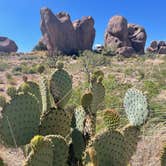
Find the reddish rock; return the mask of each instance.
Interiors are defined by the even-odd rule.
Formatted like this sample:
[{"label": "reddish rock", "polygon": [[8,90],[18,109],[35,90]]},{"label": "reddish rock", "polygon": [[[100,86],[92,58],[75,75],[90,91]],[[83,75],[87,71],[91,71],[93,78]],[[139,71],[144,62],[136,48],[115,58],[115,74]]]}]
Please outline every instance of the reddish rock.
[{"label": "reddish rock", "polygon": [[138,25],[134,24],[128,24],[128,29],[129,35],[128,37],[131,42],[132,46],[138,55],[139,54],[144,54],[144,49],[147,37],[147,36],[146,32],[144,28]]},{"label": "reddish rock", "polygon": [[148,52],[162,54],[166,54],[166,42],[165,41],[161,41],[157,42],[158,41],[152,41],[150,45],[147,49]]},{"label": "reddish rock", "polygon": [[9,38],[0,36],[0,52],[4,52],[8,53],[13,52],[17,52],[18,48],[15,42],[10,39]]},{"label": "reddish rock", "polygon": [[54,15],[50,9],[46,8],[42,8],[41,11],[41,31],[43,36],[41,40],[40,41],[44,44],[46,45],[48,50],[53,51],[57,50],[62,52],[66,54],[72,54],[80,50],[92,49],[92,47],[94,40],[95,36],[94,21],[91,17],[84,17],[80,20],[74,21],[72,24],[70,17],[67,13],[62,12],[58,14]]},{"label": "reddish rock", "polygon": [[126,57],[129,57],[133,55],[134,53],[135,55],[135,50],[131,47],[130,47],[124,46],[126,47],[121,47],[116,50],[116,54],[118,54],[122,55]]},{"label": "reddish rock", "polygon": [[115,16],[111,18],[108,24],[108,26],[106,30],[104,39],[105,41],[105,47],[116,48],[117,48],[119,53],[119,50],[122,55],[124,52],[124,56],[126,56],[126,54],[133,53],[133,52],[139,54],[144,54],[144,49],[146,41],[147,36],[144,28],[138,25],[134,24],[128,24],[127,20],[124,17],[120,16]]},{"label": "reddish rock", "polygon": [[160,54],[166,54],[166,46],[161,46],[158,52]]}]

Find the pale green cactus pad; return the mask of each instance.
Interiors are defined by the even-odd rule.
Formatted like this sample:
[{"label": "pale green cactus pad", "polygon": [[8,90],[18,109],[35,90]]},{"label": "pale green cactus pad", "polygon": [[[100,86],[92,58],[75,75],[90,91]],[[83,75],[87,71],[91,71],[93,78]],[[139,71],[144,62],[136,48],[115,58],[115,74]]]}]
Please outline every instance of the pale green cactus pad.
[{"label": "pale green cactus pad", "polygon": [[67,143],[65,139],[62,136],[58,135],[49,135],[47,136],[46,137],[46,138],[51,140],[52,144],[53,154],[53,166],[67,166],[68,157],[69,153],[67,152],[69,152],[69,148]]},{"label": "pale green cactus pad", "polygon": [[40,120],[40,112],[38,100],[37,101],[36,97],[30,94],[25,94],[21,93],[13,98],[10,102],[3,107],[2,113],[2,117],[0,120],[0,136],[4,142],[8,145],[15,146],[23,145],[28,143],[32,137],[38,133],[38,127]]},{"label": "pale green cactus pad", "polygon": [[43,75],[40,82],[40,89],[42,101],[42,113],[49,111],[49,110],[51,107],[51,103],[50,98],[51,100],[50,96],[50,92],[48,86],[48,81],[47,80]]},{"label": "pale green cactus pad", "polygon": [[41,118],[39,129],[41,135],[60,135],[64,137],[68,136],[70,134],[71,118],[70,113],[66,112],[63,110],[52,108],[47,112],[42,115]]},{"label": "pale green cactus pad", "polygon": [[142,125],[146,120],[148,116],[149,112],[147,108],[148,106],[146,97],[144,96],[142,92],[136,89],[132,89],[134,88],[130,89],[126,92],[124,100],[124,105],[125,111],[127,115],[128,119],[131,124],[132,125],[136,126],[138,125]]},{"label": "pale green cactus pad", "polygon": [[32,149],[28,156],[27,155],[25,162],[24,160],[23,166],[53,166],[53,153],[52,144],[50,140],[44,137],[40,136],[37,136],[35,137],[31,140],[30,146],[31,144],[32,148]]},{"label": "pale green cactus pad", "polygon": [[72,94],[72,81],[71,77],[68,73],[68,72],[63,69],[59,69],[55,71],[52,75],[50,81],[50,91],[53,97],[56,104],[59,108],[64,108],[65,104],[66,105],[70,98]]},{"label": "pale green cactus pad", "polygon": [[86,113],[83,107],[81,106],[77,106],[79,107],[76,107],[74,114],[75,119],[76,127],[80,132],[83,132],[84,126],[84,122],[86,114]]}]

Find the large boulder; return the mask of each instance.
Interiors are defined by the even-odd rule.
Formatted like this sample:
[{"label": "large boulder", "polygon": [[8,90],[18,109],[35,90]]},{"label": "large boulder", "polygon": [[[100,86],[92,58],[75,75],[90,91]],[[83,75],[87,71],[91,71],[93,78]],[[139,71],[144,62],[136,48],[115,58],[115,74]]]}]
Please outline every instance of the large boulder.
[{"label": "large boulder", "polygon": [[15,42],[12,40],[6,37],[0,36],[0,52],[10,53],[13,52],[17,52],[18,48]]},{"label": "large boulder", "polygon": [[128,29],[129,35],[128,37],[131,42],[132,46],[136,52],[136,53],[140,54],[144,54],[144,50],[147,38],[147,36],[146,32],[144,28],[136,24],[128,24]]},{"label": "large boulder", "polygon": [[105,32],[105,38],[104,36],[105,43],[105,47],[113,48],[117,50],[117,52],[125,56],[127,55],[127,57],[131,54],[135,53],[140,54],[144,54],[144,49],[147,37],[146,33],[144,28],[136,24],[128,24],[127,20],[122,16],[113,16],[109,21],[107,28]]},{"label": "large boulder", "polygon": [[150,45],[147,49],[147,52],[154,53],[162,54],[166,54],[166,41],[152,41]]},{"label": "large boulder", "polygon": [[40,14],[41,12],[41,26],[40,26],[42,34],[43,35],[41,40],[40,41],[47,46],[48,51],[53,51],[57,50],[62,52],[66,54],[71,54],[75,53],[79,50],[93,49],[92,48],[95,36],[94,21],[92,17],[84,17],[80,20],[74,21],[73,24],[68,13],[64,13],[66,12],[61,12],[55,15],[54,15],[50,9],[46,8],[42,8]]}]

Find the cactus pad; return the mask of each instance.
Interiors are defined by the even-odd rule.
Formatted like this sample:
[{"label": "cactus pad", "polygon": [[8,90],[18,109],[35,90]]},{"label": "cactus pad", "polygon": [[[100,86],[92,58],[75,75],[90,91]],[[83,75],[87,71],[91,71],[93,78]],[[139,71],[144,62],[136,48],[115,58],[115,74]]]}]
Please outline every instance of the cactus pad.
[{"label": "cactus pad", "polygon": [[112,109],[113,110],[107,109],[105,110],[104,111],[104,122],[107,128],[110,129],[115,129],[119,126],[120,122],[120,116],[118,112]]},{"label": "cactus pad", "polygon": [[11,103],[6,104],[2,111],[2,117],[0,120],[0,136],[4,142],[5,143],[9,145],[22,145],[27,144],[34,135],[38,133],[38,127],[40,119],[39,103],[38,102],[35,96],[34,96],[30,94],[20,94],[16,96],[9,102]]},{"label": "cactus pad", "polygon": [[81,160],[83,152],[84,152],[85,148],[85,142],[83,136],[83,135],[78,129],[74,129],[72,132],[72,143],[73,147],[72,145],[74,153],[74,157],[78,160]]},{"label": "cactus pad", "polygon": [[103,105],[105,96],[105,89],[102,83],[100,82],[94,82],[93,84],[92,82],[91,90],[93,97],[93,99],[91,105],[91,109],[92,113],[96,113],[101,106]]},{"label": "cactus pad", "polygon": [[24,82],[19,88],[19,91],[24,91],[26,94],[28,92],[34,95],[35,95],[39,102],[40,110],[41,112],[42,110],[42,99],[39,85],[37,83],[30,81],[26,81],[28,82]]},{"label": "cactus pad", "polygon": [[64,108],[64,107],[67,103],[71,96],[72,92],[72,80],[70,75],[63,69],[59,69],[57,70],[52,74],[50,82],[50,91],[53,97],[56,104],[59,108]]},{"label": "cactus pad", "polygon": [[16,96],[17,95],[17,91],[16,87],[11,87],[13,86],[7,88],[7,94],[12,98]]},{"label": "cactus pad", "polygon": [[74,115],[75,119],[76,127],[80,132],[83,132],[84,126],[84,122],[86,114],[86,113],[83,107],[81,106],[77,107],[76,107]]},{"label": "cactus pad", "polygon": [[56,108],[51,108],[50,111],[49,111],[45,113],[41,116],[41,120],[39,128],[41,136],[42,135],[60,135],[64,137],[68,136],[70,134],[71,118],[70,114],[69,113],[64,111],[65,110],[54,109]]},{"label": "cactus pad", "polygon": [[86,109],[90,108],[91,102],[92,104],[93,96],[91,92],[87,92],[82,96],[81,101],[81,105],[84,106],[82,107]]},{"label": "cactus pad", "polygon": [[52,144],[50,140],[46,138],[41,136],[36,136],[38,137],[34,137],[31,141],[31,144],[30,145],[36,148],[34,149],[33,147],[32,149],[25,161],[23,165],[24,166],[53,166],[53,155]]},{"label": "cactus pad", "polygon": [[6,104],[6,98],[5,97],[0,95],[0,107],[4,107]]},{"label": "cactus pad", "polygon": [[46,136],[46,138],[51,140],[52,144],[53,154],[53,166],[67,166],[68,155],[69,149],[68,145],[66,141],[62,136],[58,135],[50,135]]},{"label": "cactus pad", "polygon": [[40,84],[40,89],[42,101],[42,113],[49,111],[50,107],[51,109],[50,93],[49,91],[47,79],[43,76],[41,79]]},{"label": "cactus pad", "polygon": [[146,98],[139,90],[135,89],[129,89],[126,93],[125,95],[124,102],[125,111],[129,120],[131,124],[132,125],[136,126],[138,125],[142,125],[146,120],[149,112],[147,108],[148,106]]},{"label": "cactus pad", "polygon": [[[87,148],[84,158],[84,165],[86,165],[86,166],[90,163],[96,164],[91,161],[92,159],[91,155],[92,155],[90,152],[92,147],[93,149],[93,157],[98,166],[117,166],[122,166],[127,165],[126,162],[125,149],[126,151],[125,141],[123,136],[120,132],[112,130],[110,131],[106,131],[94,137],[89,145],[89,148]],[[89,149],[90,147],[90,151]]]}]

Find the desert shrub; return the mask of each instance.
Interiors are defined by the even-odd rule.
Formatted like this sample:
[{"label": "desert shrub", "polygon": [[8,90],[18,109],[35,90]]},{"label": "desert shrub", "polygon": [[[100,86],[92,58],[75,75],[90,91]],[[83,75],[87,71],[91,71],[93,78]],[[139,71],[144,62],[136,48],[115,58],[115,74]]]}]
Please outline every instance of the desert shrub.
[{"label": "desert shrub", "polygon": [[33,49],[33,51],[46,51],[47,49],[46,45],[45,45],[41,42],[39,42]]},{"label": "desert shrub", "polygon": [[1,61],[3,62],[0,62],[0,71],[2,72],[8,69],[9,68],[9,64],[5,62]]},{"label": "desert shrub", "polygon": [[143,87],[143,91],[146,91],[149,98],[150,99],[158,94],[159,94],[159,87],[158,83],[154,83],[156,82],[150,80],[146,80],[145,82],[144,80]]}]

